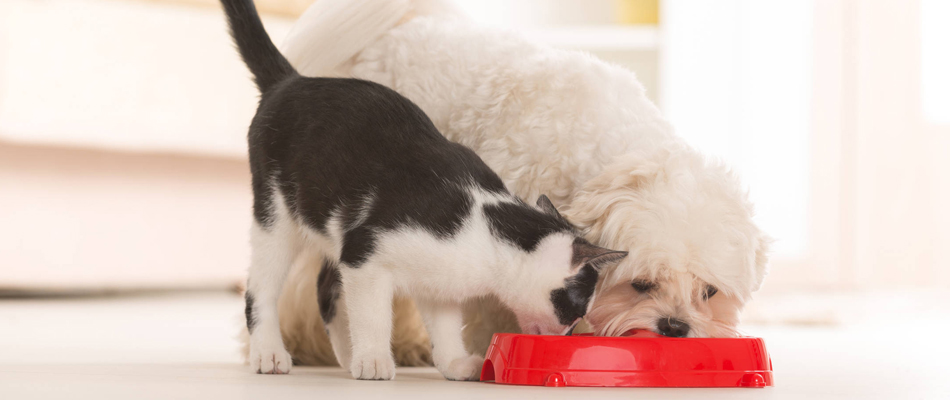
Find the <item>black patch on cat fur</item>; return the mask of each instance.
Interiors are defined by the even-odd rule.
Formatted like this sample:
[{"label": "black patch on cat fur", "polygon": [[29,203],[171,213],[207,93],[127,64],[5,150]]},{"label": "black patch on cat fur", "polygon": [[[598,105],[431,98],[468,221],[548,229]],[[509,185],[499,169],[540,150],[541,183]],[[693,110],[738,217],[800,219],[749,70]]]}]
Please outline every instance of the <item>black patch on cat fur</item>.
[{"label": "black patch on cat fur", "polygon": [[549,235],[560,232],[574,234],[575,228],[559,215],[554,215],[540,211],[519,202],[520,203],[502,203],[488,204],[484,206],[484,214],[488,220],[493,234],[498,238],[513,244],[527,252],[531,252],[535,250],[540,241]]},{"label": "black patch on cat fur", "polygon": [[320,313],[325,325],[330,323],[334,317],[336,312],[336,304],[341,292],[342,281],[340,272],[338,266],[334,263],[328,260],[324,260],[317,282],[317,296]]},{"label": "black patch on cat fur", "polygon": [[555,313],[559,321],[563,325],[570,325],[578,319],[582,317],[586,314],[589,303],[593,295],[598,279],[598,272],[592,265],[584,265],[577,274],[568,279],[564,288],[555,289],[551,293],[551,301],[554,305]]},{"label": "black patch on cat fur", "polygon": [[[420,108],[393,90],[372,82],[354,79],[309,78],[298,75],[271,43],[250,0],[223,0],[235,41],[262,92],[259,108],[251,123],[248,138],[255,218],[266,229],[274,220],[275,186],[279,190],[290,213],[312,229],[325,233],[331,215],[366,215],[357,226],[348,226],[344,238],[342,263],[357,268],[375,248],[375,233],[410,226],[421,228],[442,239],[455,234],[471,211],[472,200],[467,189],[473,186],[491,193],[508,193],[499,177],[471,150],[444,138]],[[366,195],[374,199],[370,207],[365,207]]]},{"label": "black patch on cat fur", "polygon": [[252,73],[256,84],[261,93],[265,92],[288,76],[296,75],[296,72],[289,62],[283,57],[268,36],[252,0],[222,0],[221,2],[227,16],[227,21],[241,56],[247,66]]},{"label": "black patch on cat fur", "polygon": [[254,299],[252,294],[248,291],[246,291],[245,296],[245,309],[246,323],[249,334],[257,323],[253,315],[253,309]]},{"label": "black patch on cat fur", "polygon": [[[417,226],[443,238],[454,234],[468,215],[472,204],[465,186],[473,185],[489,192],[506,192],[502,182],[472,151],[442,137],[420,109],[393,91],[371,82],[341,79],[295,78],[286,91],[263,97],[260,111],[252,124],[249,140],[254,174],[275,178],[292,214],[300,216],[312,228],[325,232],[327,222],[333,212],[348,216],[368,211],[360,227],[389,230],[405,225]],[[374,200],[368,210],[361,209],[369,192]]]},{"label": "black patch on cat fur", "polygon": [[351,267],[358,267],[368,258],[375,248],[375,238],[372,232],[368,227],[361,226],[345,233],[343,237],[341,252],[340,257],[340,262]]},{"label": "black patch on cat fur", "polygon": [[[357,268],[375,248],[374,232],[394,230],[406,226],[421,228],[440,238],[448,238],[455,234],[471,211],[472,200],[467,191],[470,185],[492,193],[507,193],[501,180],[470,150],[443,138],[420,109],[391,90],[370,82],[346,79],[296,78],[263,95],[260,110],[252,122],[249,137],[249,149],[252,175],[268,177],[276,181],[289,211],[312,229],[325,233],[333,212],[343,216],[365,214],[358,225],[349,224],[357,218],[341,218],[348,229],[344,235],[342,263]],[[274,195],[271,185],[254,185],[256,218],[266,227]],[[372,195],[372,205],[364,209],[364,199]]]}]

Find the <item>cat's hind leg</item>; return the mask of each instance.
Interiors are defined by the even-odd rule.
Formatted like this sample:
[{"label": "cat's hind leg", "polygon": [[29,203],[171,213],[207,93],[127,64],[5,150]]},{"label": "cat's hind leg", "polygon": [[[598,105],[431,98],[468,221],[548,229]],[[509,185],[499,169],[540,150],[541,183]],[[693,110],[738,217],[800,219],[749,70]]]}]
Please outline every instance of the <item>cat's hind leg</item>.
[{"label": "cat's hind leg", "polygon": [[352,342],[350,337],[348,313],[343,297],[342,280],[338,264],[325,259],[317,280],[317,294],[319,310],[336,359],[342,368],[349,370],[352,353]]},{"label": "cat's hind leg", "polygon": [[391,349],[392,323],[393,281],[391,273],[385,268],[372,262],[366,262],[354,268],[341,263],[340,269],[343,292],[343,298],[349,323],[349,334],[352,344],[352,350],[349,368],[353,378],[367,380],[389,380],[395,377],[395,364]]},{"label": "cat's hind leg", "polygon": [[285,374],[290,371],[292,362],[291,356],[285,349],[281,335],[277,304],[285,278],[300,249],[301,242],[298,227],[287,218],[277,218],[265,226],[255,221],[251,231],[252,253],[246,296],[246,309],[247,325],[250,336],[250,350],[248,360],[253,371],[266,374]]}]

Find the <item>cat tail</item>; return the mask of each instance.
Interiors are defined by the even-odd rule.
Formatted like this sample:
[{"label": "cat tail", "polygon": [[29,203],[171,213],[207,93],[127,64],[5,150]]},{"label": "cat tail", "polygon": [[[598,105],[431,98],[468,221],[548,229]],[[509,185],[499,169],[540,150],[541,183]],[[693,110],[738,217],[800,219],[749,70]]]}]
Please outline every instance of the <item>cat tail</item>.
[{"label": "cat tail", "polygon": [[391,29],[417,16],[461,16],[462,14],[450,0],[316,0],[299,18],[282,44],[281,49],[292,64],[301,74],[312,77],[325,76],[349,76],[348,71],[340,70],[341,66]]},{"label": "cat tail", "polygon": [[252,0],[220,0],[225,11],[232,36],[245,63],[254,76],[255,82],[261,93],[267,92],[273,86],[286,78],[297,74],[291,65],[272,42],[263,25]]}]

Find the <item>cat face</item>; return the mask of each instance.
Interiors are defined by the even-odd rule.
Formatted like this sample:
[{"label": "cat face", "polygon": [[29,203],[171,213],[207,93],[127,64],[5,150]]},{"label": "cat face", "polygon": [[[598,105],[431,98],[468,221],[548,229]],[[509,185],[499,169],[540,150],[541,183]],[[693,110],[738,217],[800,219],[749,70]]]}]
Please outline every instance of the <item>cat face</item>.
[{"label": "cat face", "polygon": [[[590,309],[601,268],[624,258],[628,252],[615,251],[595,246],[572,232],[555,232],[543,238],[529,255],[525,276],[512,283],[512,291],[517,294],[518,299],[510,305],[516,316],[523,333],[533,334],[562,335],[568,333],[584,316]],[[537,203],[541,210],[553,216],[562,218],[547,198],[543,195]]]}]

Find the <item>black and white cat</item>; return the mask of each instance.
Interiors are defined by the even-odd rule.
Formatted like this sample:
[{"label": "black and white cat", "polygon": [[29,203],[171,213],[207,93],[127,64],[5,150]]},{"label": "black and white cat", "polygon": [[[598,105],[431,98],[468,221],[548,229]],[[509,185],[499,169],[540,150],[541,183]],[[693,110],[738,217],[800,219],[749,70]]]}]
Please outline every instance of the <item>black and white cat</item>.
[{"label": "black and white cat", "polygon": [[514,311],[524,333],[565,334],[587,312],[602,264],[622,259],[627,253],[600,248],[585,241],[543,195],[535,209],[509,193],[500,179],[471,150],[446,140],[418,107],[394,91],[374,83],[355,79],[301,78],[270,41],[251,0],[222,0],[235,41],[262,94],[260,104],[248,133],[255,223],[252,229],[252,257],[246,297],[247,324],[250,334],[250,361],[252,370],[263,373],[288,373],[292,361],[282,342],[277,311],[278,297],[291,264],[302,249],[315,246],[327,257],[317,283],[320,308],[337,360],[358,379],[393,379],[395,371],[390,345],[393,294],[404,294],[415,300],[432,340],[434,364],[448,380],[476,379],[483,358],[467,354],[461,337],[463,301],[494,294]]}]

